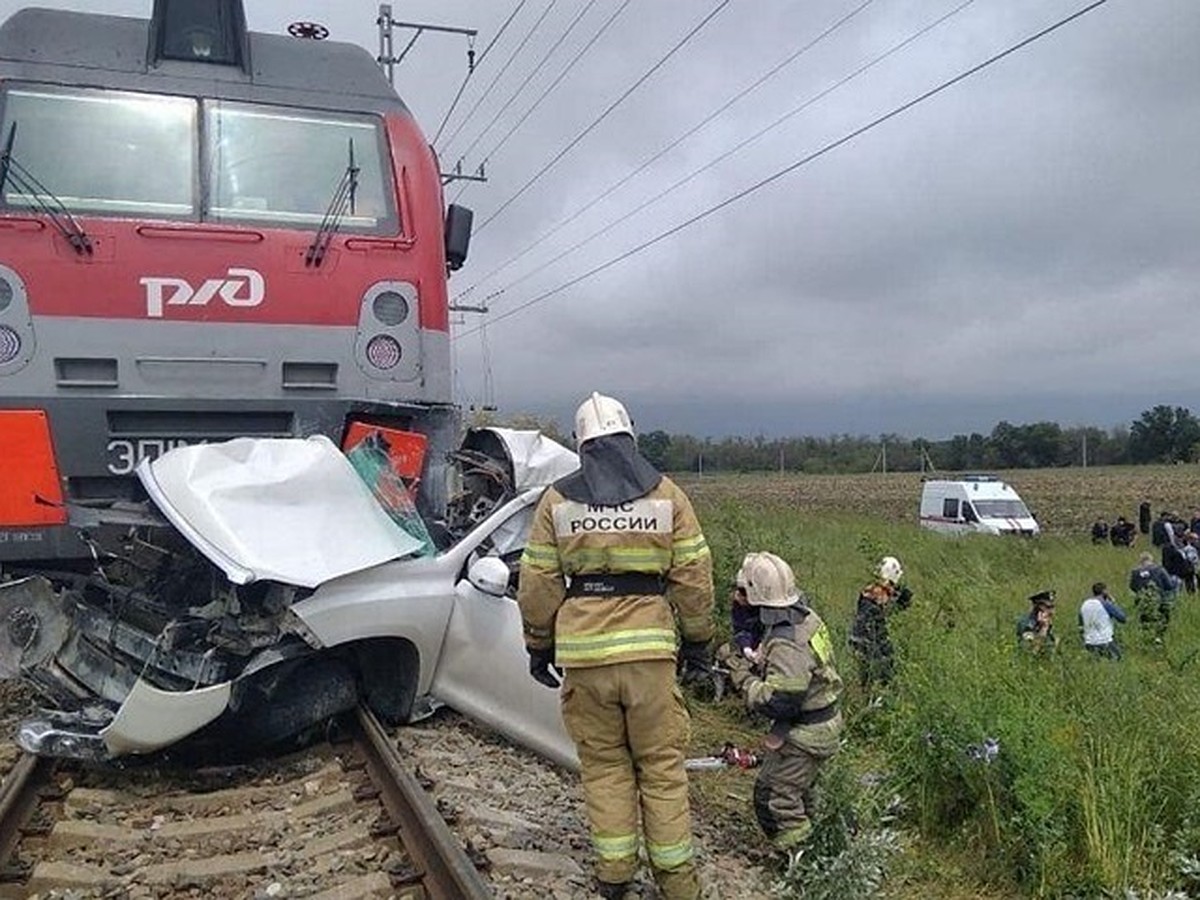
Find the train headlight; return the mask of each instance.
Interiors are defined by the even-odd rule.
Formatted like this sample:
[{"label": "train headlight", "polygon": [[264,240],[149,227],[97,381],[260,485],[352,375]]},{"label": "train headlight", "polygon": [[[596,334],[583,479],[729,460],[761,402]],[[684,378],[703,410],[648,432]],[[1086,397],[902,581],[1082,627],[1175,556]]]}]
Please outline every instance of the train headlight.
[{"label": "train headlight", "polygon": [[14,295],[13,285],[6,279],[0,278],[0,313],[2,313],[11,305]]},{"label": "train headlight", "polygon": [[[392,290],[387,290],[377,295],[372,302],[372,311],[375,318],[384,325],[391,327],[399,325],[405,321],[409,314],[409,303],[401,294]],[[0,301],[0,309],[2,309],[2,301]]]},{"label": "train headlight", "polygon": [[371,365],[384,370],[393,368],[400,363],[402,355],[402,348],[398,341],[388,335],[377,335],[368,342],[366,348],[366,356]]},{"label": "train headlight", "polygon": [[17,358],[21,351],[22,343],[20,336],[15,330],[7,326],[0,326],[0,365],[8,363]]}]

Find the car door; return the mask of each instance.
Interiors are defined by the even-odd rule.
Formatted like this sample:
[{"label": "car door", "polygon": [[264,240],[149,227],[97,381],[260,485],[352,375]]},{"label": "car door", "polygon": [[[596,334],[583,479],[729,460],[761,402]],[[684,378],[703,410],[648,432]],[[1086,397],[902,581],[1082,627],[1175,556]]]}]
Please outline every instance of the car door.
[{"label": "car door", "polygon": [[[430,692],[436,699],[508,736],[512,740],[570,768],[578,768],[578,759],[561,717],[560,691],[541,685],[529,675],[521,616],[515,597],[519,558],[527,539],[539,491],[532,491],[496,512],[472,538],[475,544],[456,580],[454,603]],[[468,576],[472,563],[484,556],[498,556],[508,564],[513,575],[508,592],[500,597],[474,587]]]}]

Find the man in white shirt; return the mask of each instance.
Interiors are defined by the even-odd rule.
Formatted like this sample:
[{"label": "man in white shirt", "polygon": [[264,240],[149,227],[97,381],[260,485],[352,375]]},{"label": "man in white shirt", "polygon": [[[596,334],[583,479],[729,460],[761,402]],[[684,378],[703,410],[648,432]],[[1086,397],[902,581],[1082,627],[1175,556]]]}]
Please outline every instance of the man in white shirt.
[{"label": "man in white shirt", "polygon": [[1079,622],[1085,649],[1095,655],[1112,659],[1119,659],[1121,655],[1114,636],[1114,621],[1124,623],[1127,619],[1125,612],[1109,597],[1105,583],[1098,582],[1092,585],[1092,595],[1082,602],[1079,614]]}]

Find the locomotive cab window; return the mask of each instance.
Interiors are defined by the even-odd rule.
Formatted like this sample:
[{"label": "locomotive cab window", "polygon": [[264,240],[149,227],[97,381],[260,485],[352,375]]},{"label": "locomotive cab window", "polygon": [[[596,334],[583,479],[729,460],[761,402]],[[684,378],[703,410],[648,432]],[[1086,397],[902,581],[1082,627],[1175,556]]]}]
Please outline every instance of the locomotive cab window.
[{"label": "locomotive cab window", "polygon": [[186,98],[109,91],[13,86],[5,91],[0,141],[12,140],[10,169],[3,184],[2,199],[8,207],[35,208],[57,200],[71,212],[186,217],[195,216],[194,194],[196,103]]},{"label": "locomotive cab window", "polygon": [[206,156],[209,164],[207,218],[225,222],[256,222],[315,229],[335,218],[339,231],[395,232],[397,220],[386,176],[386,149],[380,120],[373,117],[303,111],[217,101],[205,101]]}]

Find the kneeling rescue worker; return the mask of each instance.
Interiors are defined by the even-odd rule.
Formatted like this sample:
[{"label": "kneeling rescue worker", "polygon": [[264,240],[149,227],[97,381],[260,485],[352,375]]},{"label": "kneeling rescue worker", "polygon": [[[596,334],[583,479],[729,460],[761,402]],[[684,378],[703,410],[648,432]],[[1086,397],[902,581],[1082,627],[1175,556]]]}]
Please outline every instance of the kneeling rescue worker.
[{"label": "kneeling rescue worker", "polygon": [[759,824],[776,849],[791,853],[812,835],[813,787],[819,768],[838,751],[843,722],[838,703],[844,684],[835,668],[832,641],[825,623],[807,604],[806,596],[796,588],[793,570],[784,560],[771,552],[749,553],[739,574],[745,576],[748,603],[757,608],[765,631],[754,661],[723,648],[718,661],[729,667],[732,684],[743,693],[748,708],[774,720],[765,741],[766,752],[754,787],[754,808]]},{"label": "kneeling rescue worker", "polygon": [[565,725],[577,748],[600,890],[605,898],[621,898],[637,870],[639,810],[647,855],[661,894],[669,900],[694,900],[701,894],[694,863],[685,757],[691,723],[676,679],[676,613],[682,635],[680,654],[684,675],[711,669],[710,643],[714,633],[712,567],[709,549],[687,495],[638,453],[630,417],[619,401],[594,392],[577,410],[574,429],[582,468],[549,487],[539,502],[522,560],[518,595],[533,678],[550,687],[558,687],[555,670],[563,671],[562,706]]}]

